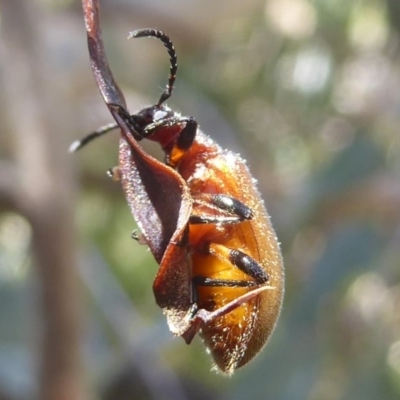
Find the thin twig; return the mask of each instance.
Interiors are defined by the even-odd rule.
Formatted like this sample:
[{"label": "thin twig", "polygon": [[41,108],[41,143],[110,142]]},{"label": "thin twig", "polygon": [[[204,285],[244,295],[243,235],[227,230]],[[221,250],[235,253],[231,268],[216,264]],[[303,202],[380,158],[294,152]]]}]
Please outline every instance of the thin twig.
[{"label": "thin twig", "polygon": [[101,31],[100,22],[99,5],[97,0],[82,0],[85,24],[87,33],[88,45],[92,70],[102,96],[106,104],[114,104],[126,109],[126,103],[122,93],[114,79],[105,54]]}]

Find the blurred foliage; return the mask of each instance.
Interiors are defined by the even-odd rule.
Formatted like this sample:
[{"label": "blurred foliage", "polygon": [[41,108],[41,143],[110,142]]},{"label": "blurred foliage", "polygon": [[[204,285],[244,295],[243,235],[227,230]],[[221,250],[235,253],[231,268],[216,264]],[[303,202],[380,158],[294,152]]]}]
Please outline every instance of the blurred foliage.
[{"label": "blurred foliage", "polygon": [[[157,267],[149,252],[129,237],[135,227],[118,184],[108,180],[104,171],[117,163],[117,134],[96,141],[75,156],[82,191],[76,215],[82,252],[82,278],[87,288],[85,355],[94,395],[108,399],[149,399],[176,389],[175,398],[309,400],[396,399],[400,397],[400,85],[399,41],[400,19],[398,0],[305,0],[199,1],[103,1],[103,30],[111,66],[133,110],[156,99],[168,72],[168,58],[159,42],[125,40],[128,31],[150,25],[166,31],[173,38],[179,58],[177,89],[169,105],[197,118],[203,130],[224,146],[244,154],[258,183],[282,245],[287,277],[286,297],[281,319],[270,343],[257,359],[230,379],[209,372],[210,361],[199,340],[187,347],[181,339],[171,339],[161,312],[154,303],[151,286]],[[8,322],[0,327],[0,391],[16,399],[28,398],[35,385],[35,353],[29,333],[36,323],[30,300],[35,296],[35,279],[29,269],[29,226],[20,215],[3,212],[0,216],[0,320]],[[94,84],[89,65],[80,6],[70,1],[41,1],[49,14],[44,22],[47,33],[48,61],[73,94],[76,118],[71,125],[71,142],[110,119]],[[1,139],[0,154],[6,159],[11,142],[4,135]],[[148,152],[160,156],[159,150],[145,143]],[[149,382],[144,377],[147,366],[153,375]],[[163,393],[150,388],[151,384],[165,388]],[[164,372],[160,376],[153,365],[161,365]]]}]

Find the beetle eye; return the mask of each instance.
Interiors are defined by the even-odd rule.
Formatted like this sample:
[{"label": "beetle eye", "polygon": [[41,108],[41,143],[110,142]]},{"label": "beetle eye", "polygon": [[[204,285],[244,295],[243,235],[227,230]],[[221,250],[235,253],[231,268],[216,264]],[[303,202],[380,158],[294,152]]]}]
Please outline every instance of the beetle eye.
[{"label": "beetle eye", "polygon": [[168,112],[159,110],[155,112],[153,117],[154,121],[157,121],[162,119],[168,114],[166,113]]}]

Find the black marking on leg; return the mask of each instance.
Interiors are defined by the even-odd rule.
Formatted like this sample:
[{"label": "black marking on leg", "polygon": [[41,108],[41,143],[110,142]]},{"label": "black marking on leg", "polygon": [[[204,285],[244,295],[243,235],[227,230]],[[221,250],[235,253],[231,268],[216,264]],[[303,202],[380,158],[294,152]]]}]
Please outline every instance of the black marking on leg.
[{"label": "black marking on leg", "polygon": [[180,149],[184,151],[188,150],[191,146],[193,142],[196,135],[198,124],[196,120],[192,117],[188,117],[186,123],[186,125],[182,130],[179,135],[176,142],[176,146]]},{"label": "black marking on leg", "polygon": [[239,250],[231,249],[229,256],[229,261],[234,265],[242,271],[254,279],[259,284],[263,284],[267,282],[269,278],[268,274],[265,271],[259,263],[245,253]]},{"label": "black marking on leg", "polygon": [[252,210],[243,203],[233,197],[221,194],[217,194],[212,196],[212,203],[220,209],[234,215],[238,216],[240,220],[248,220],[252,219],[253,215]]}]

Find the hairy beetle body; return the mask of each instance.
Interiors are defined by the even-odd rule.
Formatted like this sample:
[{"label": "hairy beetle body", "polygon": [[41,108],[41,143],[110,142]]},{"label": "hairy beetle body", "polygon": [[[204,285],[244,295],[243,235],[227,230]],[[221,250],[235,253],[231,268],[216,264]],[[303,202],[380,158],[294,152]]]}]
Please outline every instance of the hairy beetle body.
[{"label": "hairy beetle body", "polygon": [[[223,280],[244,282],[249,281],[249,276],[238,268],[234,267],[230,261],[218,255],[219,246],[230,249],[237,249],[250,256],[262,266],[269,275],[268,284],[272,289],[263,292],[229,313],[221,316],[202,327],[201,334],[218,367],[225,372],[230,373],[253,358],[265,344],[272,331],[280,311],[283,293],[283,273],[281,256],[276,236],[259,193],[244,161],[238,155],[223,150],[198,129],[193,145],[181,158],[177,171],[187,183],[192,197],[195,198],[204,194],[218,194],[222,193],[238,200],[251,209],[253,213],[252,219],[238,223],[189,224],[189,238],[192,276],[203,276],[216,281]],[[241,287],[205,286],[198,285],[197,290],[197,306],[212,312],[253,288],[253,286]],[[210,254],[210,245],[215,247],[216,254]]]},{"label": "hairy beetle body", "polygon": [[[177,58],[171,41],[164,33],[150,28],[133,32],[130,37],[152,36],[161,40],[170,54],[170,73],[168,83],[157,104],[143,109],[131,116],[122,106],[109,104],[117,123],[104,127],[71,146],[71,150],[75,151],[93,139],[118,126],[122,132],[119,153],[119,168],[111,170],[111,174],[120,179],[131,211],[142,232],[143,240],[149,247],[160,266],[153,285],[156,302],[164,310],[171,333],[183,337],[188,344],[199,331],[219,370],[229,374],[249,362],[263,347],[272,333],[280,312],[284,288],[283,264],[278,242],[262,200],[244,160],[234,153],[222,149],[209,137],[201,132],[194,118],[182,116],[163,104],[171,95],[177,69]],[[138,143],[145,138],[159,143],[165,154],[165,165],[145,153]]]}]

